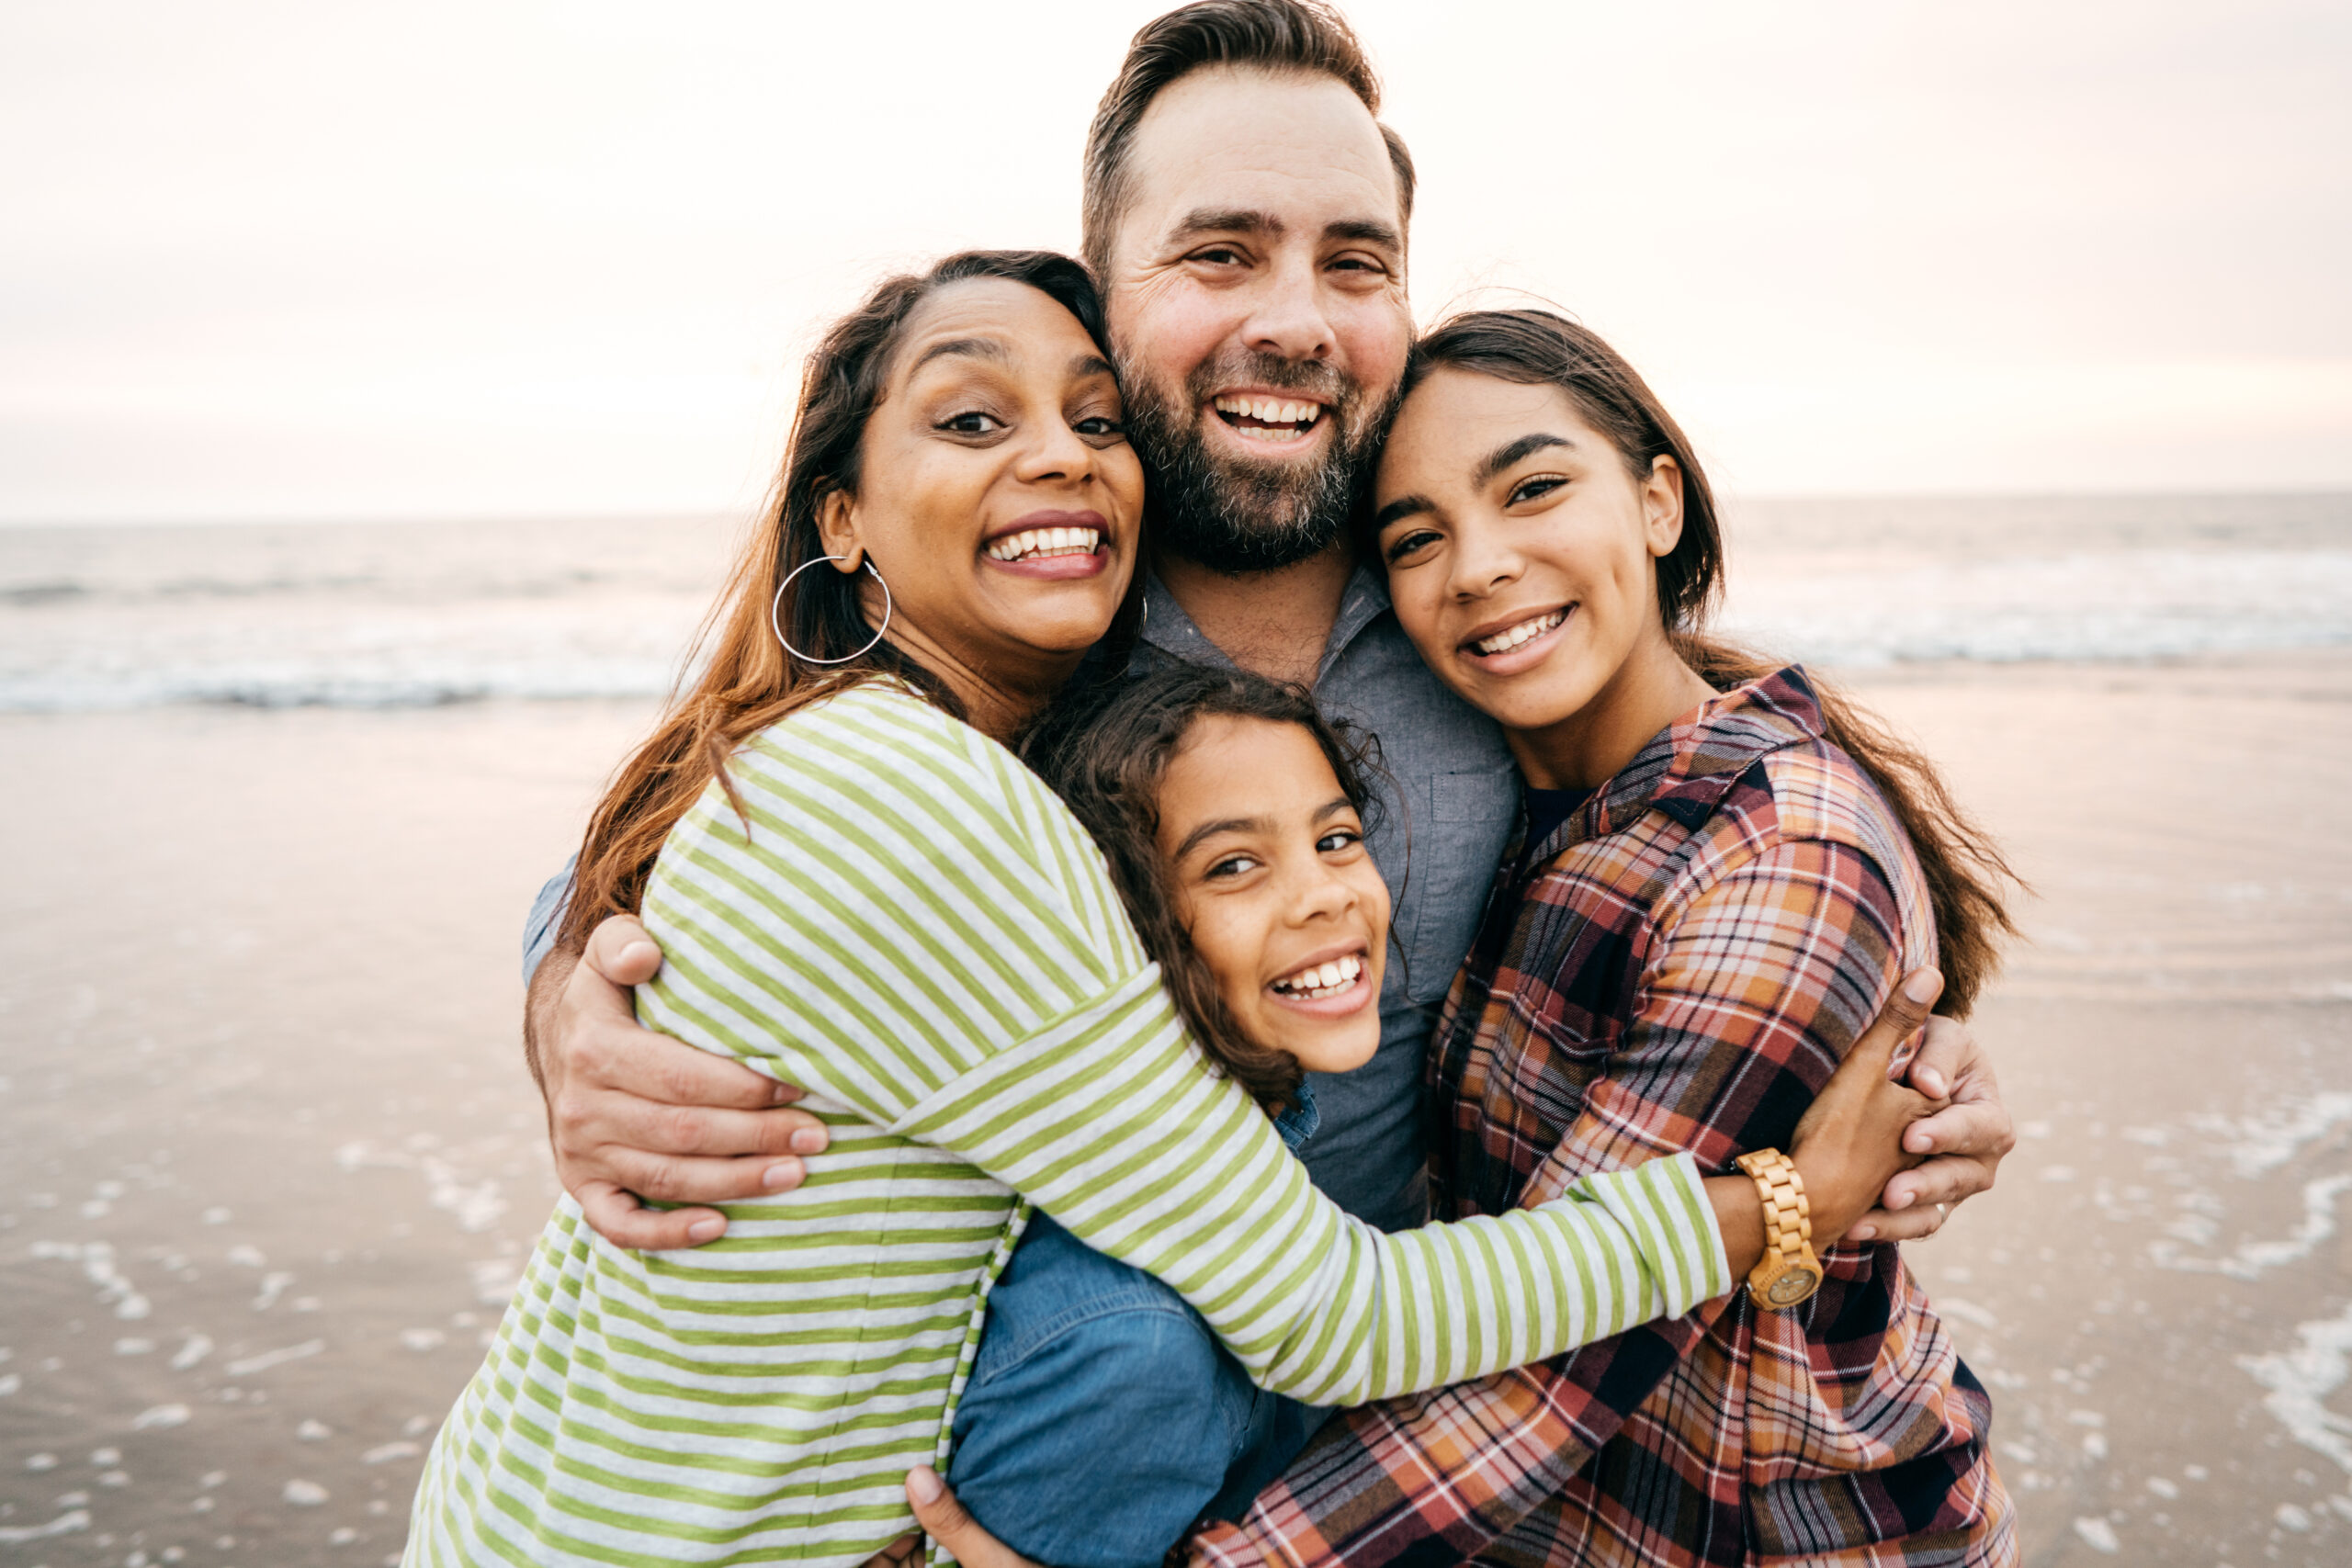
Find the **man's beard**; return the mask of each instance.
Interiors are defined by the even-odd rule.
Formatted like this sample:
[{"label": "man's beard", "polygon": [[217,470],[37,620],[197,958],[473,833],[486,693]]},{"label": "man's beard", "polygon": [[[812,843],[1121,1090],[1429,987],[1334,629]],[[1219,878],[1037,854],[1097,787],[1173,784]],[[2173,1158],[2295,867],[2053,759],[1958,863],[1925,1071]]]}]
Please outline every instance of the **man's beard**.
[{"label": "man's beard", "polygon": [[[1361,385],[1328,367],[1249,353],[1195,367],[1179,401],[1144,375],[1126,378],[1126,431],[1149,479],[1154,544],[1216,571],[1236,574],[1273,570],[1311,558],[1341,539],[1369,480],[1396,396],[1368,408]],[[1321,401],[1334,432],[1322,459],[1311,465],[1212,454],[1204,425],[1217,416],[1208,402],[1219,388],[1239,385],[1306,394]]]}]

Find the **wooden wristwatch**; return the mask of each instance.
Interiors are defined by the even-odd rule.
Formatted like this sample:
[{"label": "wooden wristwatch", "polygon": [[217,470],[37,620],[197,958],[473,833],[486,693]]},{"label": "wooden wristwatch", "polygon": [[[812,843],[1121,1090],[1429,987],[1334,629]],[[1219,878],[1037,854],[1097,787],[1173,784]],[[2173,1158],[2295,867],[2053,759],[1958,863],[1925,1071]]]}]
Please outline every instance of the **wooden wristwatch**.
[{"label": "wooden wristwatch", "polygon": [[1786,1312],[1808,1299],[1822,1281],[1822,1268],[1812,1246],[1809,1205],[1798,1170],[1787,1156],[1776,1149],[1762,1149],[1738,1156],[1736,1164],[1754,1180],[1761,1198],[1765,1228],[1764,1256],[1746,1282],[1750,1298],[1758,1307]]}]

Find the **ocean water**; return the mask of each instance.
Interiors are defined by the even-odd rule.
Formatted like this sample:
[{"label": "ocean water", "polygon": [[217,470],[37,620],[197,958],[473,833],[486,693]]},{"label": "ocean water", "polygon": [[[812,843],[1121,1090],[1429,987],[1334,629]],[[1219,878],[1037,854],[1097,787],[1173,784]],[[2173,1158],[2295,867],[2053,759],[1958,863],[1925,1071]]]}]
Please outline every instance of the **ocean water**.
[{"label": "ocean water", "polygon": [[[738,527],[730,519],[655,519],[461,524],[71,527],[0,529],[0,711],[89,711],[187,703],[398,708],[476,700],[654,696],[670,686],[722,572]],[[1732,570],[1724,628],[1787,657],[1862,669],[1908,661],[2141,660],[2352,644],[2352,494],[2293,496],[1753,501],[1727,506]]]}]

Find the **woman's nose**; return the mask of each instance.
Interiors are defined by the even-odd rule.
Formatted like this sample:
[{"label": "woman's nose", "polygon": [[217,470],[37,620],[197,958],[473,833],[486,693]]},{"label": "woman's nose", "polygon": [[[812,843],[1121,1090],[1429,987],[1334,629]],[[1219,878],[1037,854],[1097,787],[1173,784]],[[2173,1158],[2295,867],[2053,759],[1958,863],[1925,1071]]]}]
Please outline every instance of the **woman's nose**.
[{"label": "woman's nose", "polygon": [[1062,419],[1057,417],[1032,425],[1036,434],[1016,462],[1015,475],[1025,483],[1041,483],[1057,479],[1067,483],[1083,484],[1096,478],[1096,450]]}]

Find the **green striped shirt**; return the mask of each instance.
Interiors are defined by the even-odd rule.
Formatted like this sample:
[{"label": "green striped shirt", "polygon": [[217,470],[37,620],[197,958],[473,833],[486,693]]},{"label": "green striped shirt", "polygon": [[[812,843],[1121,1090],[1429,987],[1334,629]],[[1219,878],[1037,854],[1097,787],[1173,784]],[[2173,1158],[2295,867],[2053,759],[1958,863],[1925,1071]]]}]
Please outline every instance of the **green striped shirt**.
[{"label": "green striped shirt", "polygon": [[415,1504],[410,1563],[855,1563],[912,1527],[901,1484],[913,1464],[938,1463],[996,1277],[1034,1201],[1094,1247],[1160,1277],[1188,1298],[1262,1386],[1318,1404],[1355,1404],[1432,1388],[1546,1357],[1724,1292],[1732,1283],[1702,1188],[1687,1156],[1589,1179],[1546,1208],[1387,1236],[1340,1212],[1314,1188],[1249,1095],[1205,1067],[1120,904],[1099,852],[1067,808],[1005,749],[903,691],[870,682],[802,710],[747,745],[730,771],[750,829],[715,784],[673,831],[653,870],[643,917],[667,956],[637,1004],[646,1024],[806,1089],[833,1141],[798,1190],[729,1207],[727,1235],[695,1251],[631,1254],[594,1235],[568,1198],[551,1220],[484,1363],[439,1435]]}]

